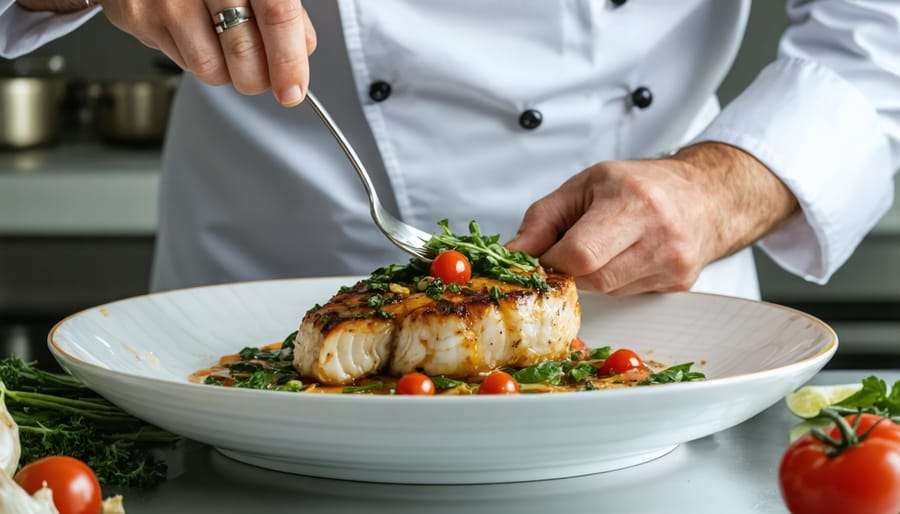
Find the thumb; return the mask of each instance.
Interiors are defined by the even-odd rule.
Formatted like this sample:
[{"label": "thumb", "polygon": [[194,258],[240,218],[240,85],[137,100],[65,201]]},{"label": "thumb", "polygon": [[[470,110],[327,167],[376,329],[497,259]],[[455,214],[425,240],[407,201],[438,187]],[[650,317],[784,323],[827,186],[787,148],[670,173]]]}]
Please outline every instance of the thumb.
[{"label": "thumb", "polygon": [[531,205],[527,210],[516,236],[504,245],[512,251],[519,250],[533,256],[538,257],[542,255],[557,242],[568,226],[561,210],[557,208],[556,197],[550,195]]}]

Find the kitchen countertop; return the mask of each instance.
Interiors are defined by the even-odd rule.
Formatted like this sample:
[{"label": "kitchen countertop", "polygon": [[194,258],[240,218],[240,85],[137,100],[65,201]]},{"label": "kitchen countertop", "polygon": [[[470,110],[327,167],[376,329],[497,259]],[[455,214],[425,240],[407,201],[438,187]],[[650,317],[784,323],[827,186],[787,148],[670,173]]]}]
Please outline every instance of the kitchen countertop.
[{"label": "kitchen countertop", "polygon": [[160,149],[112,147],[98,142],[87,141],[31,150],[0,152],[0,235],[112,235],[151,236],[155,235],[160,169]]},{"label": "kitchen countertop", "polygon": [[[98,142],[73,140],[51,147],[33,150],[0,152],[0,235],[127,235],[150,236],[155,235],[160,167],[160,148],[127,148],[111,146]],[[873,229],[872,234],[900,235],[900,201],[896,201],[893,209]],[[896,198],[900,198],[900,180],[895,180]]]},{"label": "kitchen countertop", "polygon": [[[567,479],[508,484],[452,486],[391,485],[341,481],[291,475],[257,468],[228,459],[209,447],[190,441],[174,453],[169,480],[151,491],[124,491],[127,514],[170,512],[272,512],[402,514],[480,512],[523,514],[557,512],[607,512],[619,514],[692,513],[788,513],[781,500],[777,484],[777,471],[781,456],[788,445],[787,433],[796,420],[780,402],[755,417],[731,429],[679,446],[671,453],[648,463],[616,471]],[[890,383],[900,378],[900,371],[822,371],[810,383],[854,383],[875,373]]]}]

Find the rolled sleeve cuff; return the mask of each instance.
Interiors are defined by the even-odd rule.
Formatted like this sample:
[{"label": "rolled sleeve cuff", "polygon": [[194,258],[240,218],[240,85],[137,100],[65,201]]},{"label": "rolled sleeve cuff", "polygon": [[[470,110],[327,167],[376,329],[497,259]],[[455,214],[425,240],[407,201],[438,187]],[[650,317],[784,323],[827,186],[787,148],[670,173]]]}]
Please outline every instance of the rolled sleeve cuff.
[{"label": "rolled sleeve cuff", "polygon": [[10,59],[15,58],[28,53],[51,41],[67,34],[82,25],[101,10],[100,6],[95,6],[71,13],[61,14],[50,12],[35,12],[26,10],[12,0],[0,0],[0,56]]},{"label": "rolled sleeve cuff", "polygon": [[802,211],[759,241],[758,245],[781,267],[812,282],[823,284],[849,257],[859,243],[889,208],[893,200],[893,169],[888,141],[876,110],[858,89],[830,69],[812,61],[794,58],[782,58],[767,66],[744,92],[725,108],[693,142],[718,141],[738,147],[754,156],[778,176],[796,197]]}]

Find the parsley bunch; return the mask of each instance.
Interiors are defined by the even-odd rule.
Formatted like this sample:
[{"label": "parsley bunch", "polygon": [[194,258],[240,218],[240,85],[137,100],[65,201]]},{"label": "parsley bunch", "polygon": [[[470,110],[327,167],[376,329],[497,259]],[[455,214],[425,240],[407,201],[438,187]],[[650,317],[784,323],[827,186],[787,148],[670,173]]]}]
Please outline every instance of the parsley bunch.
[{"label": "parsley bunch", "polygon": [[17,356],[0,359],[0,401],[4,401],[8,410],[20,429],[21,463],[26,464],[45,456],[64,455],[80,459],[91,467],[102,485],[125,487],[148,487],[159,483],[166,479],[167,465],[155,453],[156,448],[173,446],[181,437],[158,428],[130,415],[104,399],[71,376],[52,373],[39,369],[35,363],[27,363]]}]

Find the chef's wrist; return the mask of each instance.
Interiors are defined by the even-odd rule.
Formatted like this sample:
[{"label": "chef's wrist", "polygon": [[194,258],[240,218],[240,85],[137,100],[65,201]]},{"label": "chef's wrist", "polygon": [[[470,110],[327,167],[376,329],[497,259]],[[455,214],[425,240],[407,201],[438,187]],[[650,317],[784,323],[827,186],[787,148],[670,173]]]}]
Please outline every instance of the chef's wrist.
[{"label": "chef's wrist", "polygon": [[16,3],[23,8],[30,11],[47,11],[59,13],[70,13],[86,9],[94,5],[99,4],[99,0],[16,0]]},{"label": "chef's wrist", "polygon": [[670,158],[684,164],[679,169],[706,190],[706,196],[713,206],[711,222],[717,239],[718,257],[724,257],[752,244],[780,226],[799,211],[798,201],[791,191],[767,166],[747,152],[729,144],[714,142],[701,142],[679,150]]}]

